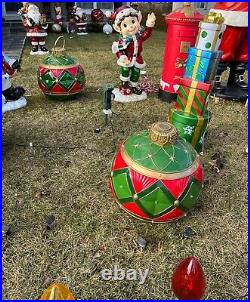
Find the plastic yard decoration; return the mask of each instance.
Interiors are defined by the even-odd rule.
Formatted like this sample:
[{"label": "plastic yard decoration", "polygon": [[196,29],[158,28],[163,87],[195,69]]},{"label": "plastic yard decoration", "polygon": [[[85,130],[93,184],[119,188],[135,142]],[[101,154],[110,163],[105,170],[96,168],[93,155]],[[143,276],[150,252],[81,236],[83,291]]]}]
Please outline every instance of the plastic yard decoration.
[{"label": "plastic yard decoration", "polygon": [[[85,75],[83,67],[72,57],[65,54],[65,39],[61,36],[56,40],[54,48],[52,51],[52,55],[48,56],[38,68],[38,83],[41,90],[46,96],[60,100],[71,99],[79,95],[84,90],[85,84]],[[60,48],[56,47],[57,42],[62,38],[64,42],[63,47]]]},{"label": "plastic yard decoration", "polygon": [[114,195],[122,208],[129,213],[138,218],[152,222],[168,222],[183,217],[195,204],[198,196],[201,189],[204,176],[201,162],[197,153],[189,143],[179,137],[176,128],[171,124],[164,122],[160,122],[152,125],[149,131],[144,131],[130,136],[120,147],[113,161],[110,184]]}]

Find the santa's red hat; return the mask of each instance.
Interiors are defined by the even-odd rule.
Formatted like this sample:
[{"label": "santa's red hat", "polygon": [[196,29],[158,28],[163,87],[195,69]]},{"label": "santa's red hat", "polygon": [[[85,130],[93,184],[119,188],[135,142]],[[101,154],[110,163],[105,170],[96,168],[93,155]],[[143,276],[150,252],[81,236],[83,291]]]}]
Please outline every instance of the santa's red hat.
[{"label": "santa's red hat", "polygon": [[124,18],[124,17],[133,16],[139,16],[140,12],[131,7],[127,6],[124,5],[116,9],[116,11],[111,13],[112,12],[106,12],[106,16],[108,17],[110,21],[116,25],[119,25]]}]

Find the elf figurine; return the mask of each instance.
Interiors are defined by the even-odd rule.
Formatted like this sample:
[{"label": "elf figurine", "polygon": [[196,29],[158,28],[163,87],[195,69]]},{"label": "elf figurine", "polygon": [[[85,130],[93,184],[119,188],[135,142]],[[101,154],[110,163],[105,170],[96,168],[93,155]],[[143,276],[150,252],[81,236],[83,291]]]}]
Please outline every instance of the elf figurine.
[{"label": "elf figurine", "polygon": [[10,80],[10,79],[20,67],[20,65],[18,61],[14,59],[10,58],[6,55],[2,53],[2,111],[3,113],[9,111],[21,108],[25,106],[26,106],[27,102],[25,98],[23,96],[25,92],[24,88],[22,87],[16,87],[14,88]]},{"label": "elf figurine", "polygon": [[[223,34],[220,49],[223,53],[217,72],[216,80],[213,92],[217,96],[226,99],[233,99],[243,101],[247,99],[248,95],[248,84],[244,81],[243,76],[248,67],[248,2],[217,2],[212,10],[210,11],[222,14],[224,20],[224,24],[226,24],[226,29]],[[228,67],[230,67],[230,72],[226,87],[221,82],[221,75]]]},{"label": "elf figurine", "polygon": [[41,14],[38,7],[37,6],[33,4],[29,4],[27,7],[27,11],[25,10],[24,9],[25,13],[21,15],[22,20],[23,24],[27,31],[27,36],[30,40],[31,42],[32,48],[30,52],[31,55],[43,55],[48,53],[48,49],[46,47],[45,42],[45,38],[47,35],[46,29],[48,28],[48,24],[46,23],[46,19],[44,15],[41,15]]},{"label": "elf figurine", "polygon": [[117,63],[121,68],[120,74],[121,84],[119,90],[114,88],[115,101],[125,102],[132,101],[142,100],[147,97],[145,92],[143,92],[139,86],[139,81],[141,69],[145,68],[146,65],[142,57],[143,43],[146,40],[151,36],[153,27],[154,27],[156,19],[154,13],[148,14],[146,23],[146,27],[143,32],[140,31],[141,27],[140,22],[141,24],[142,17],[141,13],[133,8],[128,6],[121,6],[114,13],[109,16],[112,21],[114,22],[113,27],[120,35],[120,39],[112,44],[112,52],[118,57]]}]

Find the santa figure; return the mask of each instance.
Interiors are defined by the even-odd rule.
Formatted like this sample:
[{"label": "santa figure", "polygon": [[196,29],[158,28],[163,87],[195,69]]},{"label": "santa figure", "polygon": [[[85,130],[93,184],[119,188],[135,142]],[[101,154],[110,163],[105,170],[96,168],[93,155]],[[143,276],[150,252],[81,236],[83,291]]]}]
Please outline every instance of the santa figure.
[{"label": "santa figure", "polygon": [[56,2],[55,5],[55,12],[56,18],[55,23],[61,25],[62,25],[62,10],[60,4],[61,3]]},{"label": "santa figure", "polygon": [[20,87],[15,87],[15,89],[11,83],[10,79],[20,67],[19,63],[17,60],[10,58],[6,55],[2,53],[2,112],[10,111],[24,107],[27,103],[26,99],[23,96],[25,92],[24,88]]},{"label": "santa figure", "polygon": [[[113,27],[120,35],[120,39],[112,44],[112,52],[118,57],[117,63],[120,67],[120,73],[121,85],[119,89],[122,95],[129,95],[133,94],[137,95],[141,95],[142,91],[139,85],[139,81],[141,69],[145,68],[146,64],[142,56],[143,44],[151,35],[156,19],[154,13],[148,14],[146,23],[146,27],[142,33],[140,24],[142,19],[141,12],[134,9],[133,7],[123,6],[116,9],[115,13],[111,14],[110,19],[114,22]],[[116,96],[115,100],[118,100]]]},{"label": "santa figure", "polygon": [[[224,18],[224,22],[227,26],[225,31],[223,34],[220,46],[220,50],[224,52],[218,69],[214,88],[214,92],[226,96],[231,94],[233,99],[235,93],[235,98],[247,97],[248,85],[243,79],[243,75],[248,66],[248,2],[218,2],[211,11],[222,14]],[[230,67],[230,74],[228,79],[227,88],[221,84],[221,73],[227,69],[227,67]]]},{"label": "santa figure", "polygon": [[23,24],[27,31],[27,37],[30,39],[32,47],[30,54],[33,55],[43,55],[48,53],[48,49],[46,47],[45,42],[45,38],[47,35],[46,29],[48,28],[48,24],[46,23],[46,19],[44,15],[41,15],[41,14],[38,7],[37,6],[33,4],[29,4],[28,7],[27,12],[26,14],[22,16],[22,20]]},{"label": "santa figure", "polygon": [[73,15],[76,22],[77,30],[78,31],[77,34],[80,35],[84,35],[89,34],[86,31],[87,24],[86,19],[87,21],[87,17],[85,13],[81,7],[74,6],[73,9]]}]

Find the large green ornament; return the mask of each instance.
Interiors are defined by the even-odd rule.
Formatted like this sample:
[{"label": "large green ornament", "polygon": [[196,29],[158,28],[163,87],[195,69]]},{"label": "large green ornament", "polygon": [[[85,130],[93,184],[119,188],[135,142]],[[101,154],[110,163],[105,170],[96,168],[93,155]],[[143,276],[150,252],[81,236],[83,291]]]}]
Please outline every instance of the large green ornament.
[{"label": "large green ornament", "polygon": [[[85,76],[83,68],[73,57],[69,56],[64,53],[64,44],[62,48],[58,48],[54,47],[52,54],[44,60],[38,69],[38,83],[40,88],[45,95],[51,98],[59,100],[72,99],[79,95],[79,94],[83,92],[85,85]],[[56,40],[55,45],[60,37],[64,38],[61,36]]]},{"label": "large green ornament", "polygon": [[126,211],[136,217],[147,221],[156,222],[165,222],[177,219],[183,217],[187,211],[191,209],[195,204],[203,182],[203,169],[198,154],[190,144],[179,137],[176,129],[173,125],[163,122],[153,124],[149,131],[143,131],[129,137],[120,147],[115,157],[113,162],[110,183],[113,193],[121,207]]}]

